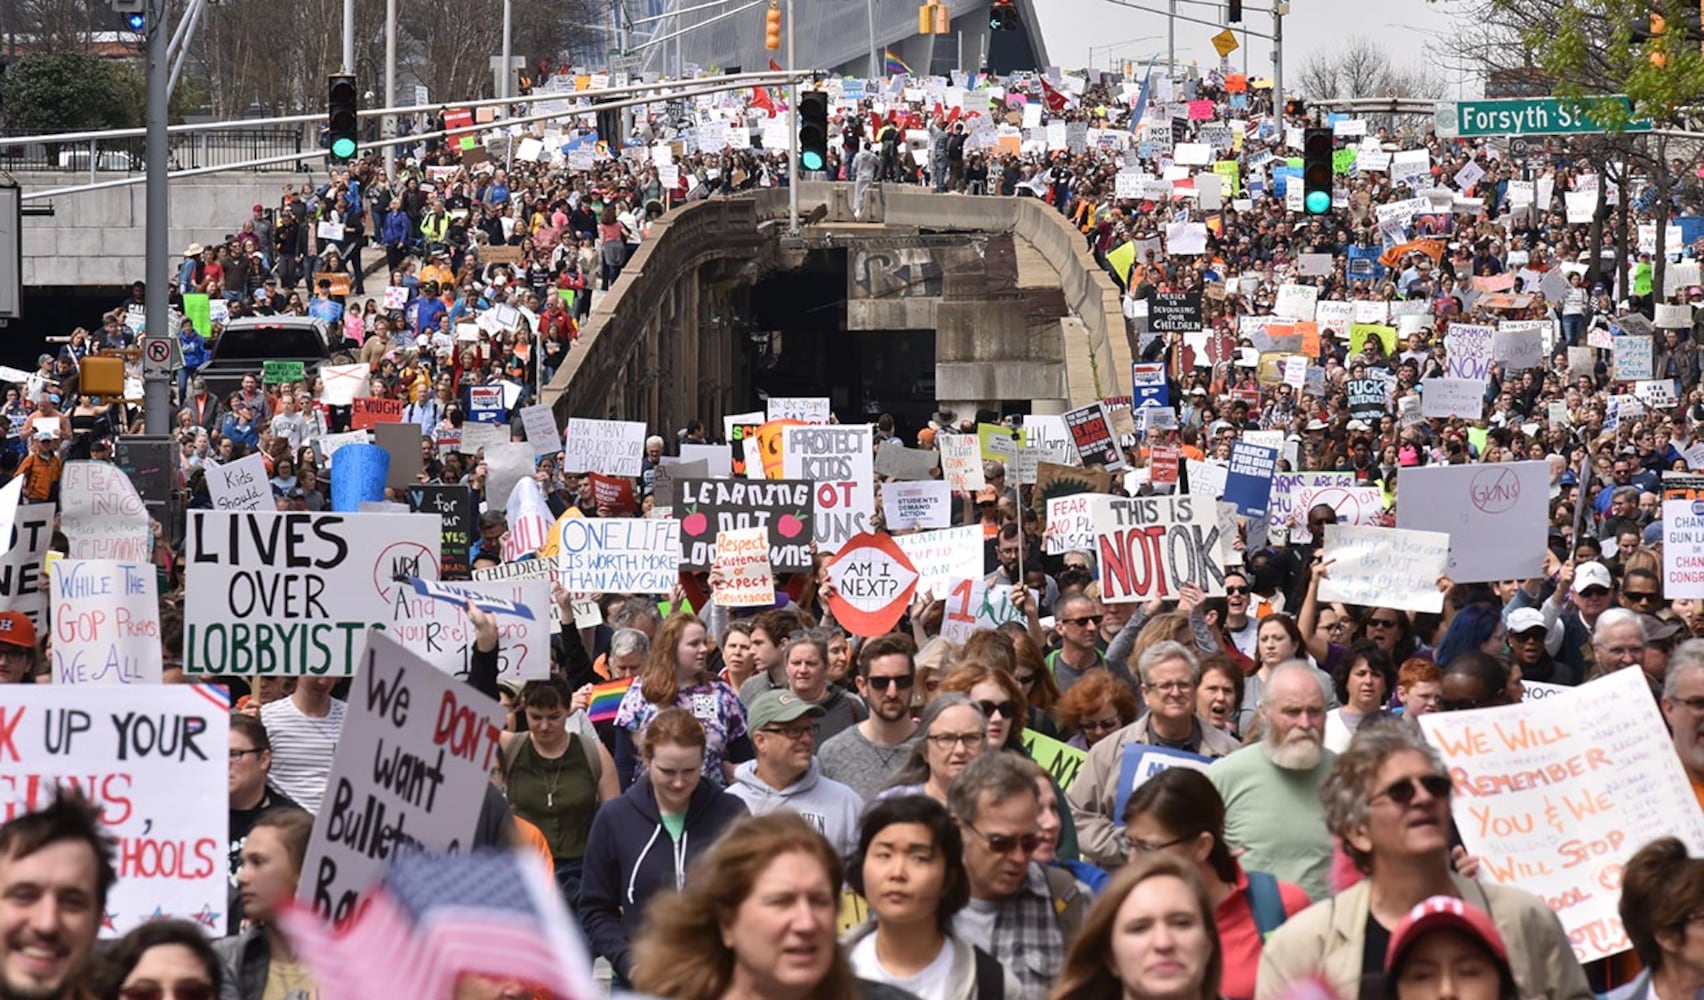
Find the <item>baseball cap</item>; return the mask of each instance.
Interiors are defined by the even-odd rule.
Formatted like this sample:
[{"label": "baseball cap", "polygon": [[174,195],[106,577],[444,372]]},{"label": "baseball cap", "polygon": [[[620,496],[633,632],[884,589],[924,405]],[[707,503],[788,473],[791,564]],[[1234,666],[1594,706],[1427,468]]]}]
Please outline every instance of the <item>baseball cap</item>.
[{"label": "baseball cap", "polygon": [[1593,586],[1612,589],[1613,585],[1611,576],[1607,568],[1600,562],[1593,561],[1582,564],[1576,568],[1572,589],[1576,594]]},{"label": "baseball cap", "polygon": [[1385,965],[1387,972],[1395,973],[1405,953],[1425,935],[1436,930],[1453,930],[1469,937],[1483,945],[1500,966],[1500,972],[1506,977],[1510,976],[1508,953],[1500,934],[1488,914],[1479,908],[1460,899],[1446,896],[1434,896],[1423,901],[1410,911],[1392,934]]},{"label": "baseball cap", "polygon": [[762,693],[754,699],[748,711],[748,730],[757,731],[772,725],[791,722],[807,715],[819,717],[825,714],[824,709],[820,706],[802,699],[788,691],[773,689]]},{"label": "baseball cap", "polygon": [[30,648],[35,648],[37,639],[35,627],[28,617],[18,611],[8,611],[0,614],[0,643]]},{"label": "baseball cap", "polygon": [[1640,614],[1640,618],[1647,642],[1665,642],[1671,640],[1684,631],[1684,627],[1680,623],[1663,619],[1649,614]]},{"label": "baseball cap", "polygon": [[1538,610],[1528,607],[1512,609],[1506,617],[1506,632],[1513,634],[1521,634],[1533,630],[1548,630],[1543,616]]}]

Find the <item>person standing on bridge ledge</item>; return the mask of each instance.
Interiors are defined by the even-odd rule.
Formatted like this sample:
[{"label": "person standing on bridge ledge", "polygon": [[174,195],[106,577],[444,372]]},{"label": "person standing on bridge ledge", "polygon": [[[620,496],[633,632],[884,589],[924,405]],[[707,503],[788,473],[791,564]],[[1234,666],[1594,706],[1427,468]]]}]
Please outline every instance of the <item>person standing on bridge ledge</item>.
[{"label": "person standing on bridge ledge", "polygon": [[859,150],[852,161],[852,171],[854,183],[853,216],[861,221],[872,192],[872,185],[878,183],[878,176],[881,169],[881,158],[869,144],[865,144]]}]

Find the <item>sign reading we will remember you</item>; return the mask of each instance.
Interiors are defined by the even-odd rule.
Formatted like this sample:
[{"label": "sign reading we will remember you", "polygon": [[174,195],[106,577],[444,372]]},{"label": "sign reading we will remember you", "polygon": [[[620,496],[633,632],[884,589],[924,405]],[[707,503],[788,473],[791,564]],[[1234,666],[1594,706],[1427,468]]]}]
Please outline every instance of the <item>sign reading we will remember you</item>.
[{"label": "sign reading we will remember you", "polygon": [[228,777],[229,702],[222,689],[201,685],[74,686],[56,685],[11,685],[0,712],[0,821],[45,808],[60,783],[76,787],[99,809],[104,831],[116,839],[114,857],[118,878],[106,902],[101,932],[113,937],[160,916],[193,920],[212,935],[225,932],[228,878],[227,797],[208,791],[225,787]]},{"label": "sign reading we will remember you", "polygon": [[1451,807],[1467,853],[1480,859],[1480,878],[1538,894],[1560,918],[1578,960],[1585,962],[1617,954],[1631,946],[1618,912],[1621,869],[1637,850],[1660,836],[1676,835],[1695,857],[1704,850],[1704,820],[1640,669],[1627,669],[1547,698],[1494,708],[1422,715],[1419,724],[1447,763],[1455,791]]},{"label": "sign reading we will remember you", "polygon": [[384,873],[387,861],[397,849],[425,849],[459,852],[470,848],[488,779],[500,749],[503,714],[499,704],[428,664],[376,630],[368,635],[345,721],[298,884],[297,898],[326,918],[342,923],[354,914],[360,895]]}]

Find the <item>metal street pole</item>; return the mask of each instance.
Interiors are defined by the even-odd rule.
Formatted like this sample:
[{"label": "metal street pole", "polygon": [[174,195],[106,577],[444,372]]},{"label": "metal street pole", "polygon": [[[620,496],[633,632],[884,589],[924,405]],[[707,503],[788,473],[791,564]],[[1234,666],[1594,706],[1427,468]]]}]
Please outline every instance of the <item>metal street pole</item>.
[{"label": "metal street pole", "polygon": [[1273,113],[1281,115],[1284,104],[1282,49],[1282,17],[1288,10],[1288,3],[1284,0],[1274,0],[1273,9],[1272,61],[1274,78],[1273,83]]},{"label": "metal street pole", "polygon": [[[800,88],[796,79],[790,86],[789,115],[788,198],[789,206],[789,233],[796,236],[800,231],[798,200],[799,173],[798,166],[799,148],[798,139]],[[792,73],[797,69],[796,40],[793,0],[786,0],[787,72]]]},{"label": "metal street pole", "polygon": [[355,23],[354,0],[344,0],[343,11],[342,73],[351,73],[355,72]]},{"label": "metal street pole", "polygon": [[868,77],[873,80],[880,76],[882,67],[878,60],[876,33],[875,6],[875,0],[866,0],[868,25],[869,63]]},{"label": "metal street pole", "polygon": [[1177,0],[1169,0],[1168,27],[1168,76],[1175,79],[1175,40],[1177,5]]},{"label": "metal street pole", "polygon": [[174,59],[168,51],[168,59],[172,60],[168,83],[168,103],[178,81],[180,75],[189,58],[189,52],[200,17],[205,7],[205,0],[192,0],[185,14],[185,19],[174,37],[172,49],[176,54]]},{"label": "metal street pole", "polygon": [[[168,101],[169,97],[167,12],[169,0],[152,0],[148,5],[146,128],[145,233],[145,321],[147,338],[169,338],[176,335],[170,328],[168,300],[170,266],[173,258],[169,250],[169,198]],[[152,435],[166,435],[171,425],[170,377],[158,375],[144,379],[144,409],[145,433]]]},{"label": "metal street pole", "polygon": [[[385,107],[396,107],[396,46],[397,0],[386,0],[385,71],[384,89],[385,95]],[[397,133],[397,117],[393,113],[382,118],[381,132],[384,138],[394,138]],[[385,169],[387,177],[394,179],[396,164],[396,146],[385,146]]]},{"label": "metal street pole", "polygon": [[[512,0],[503,0],[503,21],[499,97],[506,99],[510,96],[512,71],[511,63],[512,41]],[[509,109],[504,107],[502,117],[508,117]],[[620,147],[616,147],[618,156]]]}]

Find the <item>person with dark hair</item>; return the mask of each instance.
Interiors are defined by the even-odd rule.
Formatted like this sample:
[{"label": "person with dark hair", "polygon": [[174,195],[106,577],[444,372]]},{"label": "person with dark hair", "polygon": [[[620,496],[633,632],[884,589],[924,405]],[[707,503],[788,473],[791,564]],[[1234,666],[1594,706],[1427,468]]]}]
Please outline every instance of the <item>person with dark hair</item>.
[{"label": "person with dark hair", "polygon": [[[1621,872],[1620,918],[1643,969],[1635,981],[1611,993],[1608,1000],[1656,1000],[1660,998],[1693,998],[1704,992],[1704,871],[1704,858],[1692,856],[1683,841],[1671,836],[1652,841],[1633,855]],[[1697,940],[1692,937],[1694,929],[1700,931]]]},{"label": "person with dark hair", "polygon": [[1355,732],[1366,721],[1382,716],[1395,682],[1395,672],[1388,656],[1379,645],[1364,638],[1351,644],[1335,665],[1333,680],[1336,697],[1342,706],[1327,713],[1323,745],[1335,754],[1347,747]]},{"label": "person with dark hair", "polygon": [[1385,990],[1379,1000],[1516,1000],[1519,996],[1504,942],[1491,918],[1482,909],[1450,896],[1435,896],[1417,905],[1394,931],[1385,961]]},{"label": "person with dark hair", "polygon": [[869,717],[821,743],[817,754],[824,776],[847,785],[867,801],[872,800],[904,764],[919,727],[909,712],[916,678],[915,648],[910,637],[889,633],[866,641],[858,653],[857,690],[868,706]]},{"label": "person with dark hair", "polygon": [[558,676],[526,683],[519,698],[527,723],[526,732],[501,732],[500,745],[507,781],[509,803],[515,815],[533,824],[543,833],[553,857],[557,882],[571,903],[576,900],[593,816],[600,804],[616,798],[620,793],[614,760],[597,735],[583,708]]},{"label": "person with dark hair", "polygon": [[142,924],[132,929],[108,951],[102,964],[98,994],[104,1000],[159,1000],[168,996],[173,1000],[212,1000],[221,994],[222,970],[219,958],[200,927],[189,920],[159,919]]},{"label": "person with dark hair", "polygon": [[977,1000],[992,997],[1018,997],[1019,984],[992,955],[953,933],[953,919],[969,902],[969,885],[963,865],[963,843],[959,830],[943,805],[923,795],[889,797],[873,804],[863,816],[858,847],[849,862],[847,880],[852,889],[869,901],[870,918],[843,938],[854,973],[864,979],[888,983],[924,1000]]},{"label": "person with dark hair", "polygon": [[79,995],[81,982],[87,975],[109,892],[118,877],[113,863],[114,841],[100,826],[98,809],[77,791],[66,788],[42,809],[20,815],[0,827],[0,996],[52,1000],[66,1000]]},{"label": "person with dark hair", "polygon": [[1439,709],[1446,712],[1498,706],[1508,704],[1508,669],[1495,657],[1480,650],[1470,650],[1457,656],[1443,667]]},{"label": "person with dark hair", "polygon": [[232,713],[229,731],[229,794],[228,823],[230,895],[228,927],[233,934],[240,930],[243,917],[240,899],[237,893],[237,875],[241,865],[243,846],[256,819],[268,809],[278,807],[301,808],[299,804],[271,786],[268,780],[271,763],[271,745],[265,727],[256,716],[239,711]]},{"label": "person with dark hair", "polygon": [[1494,655],[1500,654],[1506,647],[1506,634],[1501,607],[1472,603],[1462,608],[1451,620],[1438,644],[1434,657],[1439,663],[1446,664],[1463,653],[1475,649]]},{"label": "person with dark hair", "polygon": [[287,937],[277,923],[277,917],[296,895],[314,823],[313,815],[301,809],[275,808],[264,813],[254,821],[244,848],[238,879],[243,908],[250,924],[241,934],[219,940],[214,946],[223,966],[220,1000],[261,1000],[268,996],[314,995],[315,986],[305,964],[299,962]]},{"label": "person with dark hair", "polygon": [[1247,1000],[1253,996],[1263,940],[1287,920],[1310,904],[1302,887],[1239,864],[1224,836],[1224,803],[1206,774],[1187,768],[1170,768],[1136,786],[1122,814],[1132,865],[1149,856],[1165,853],[1192,861],[1201,877],[1212,905],[1224,962],[1221,995],[1230,1000]]}]

